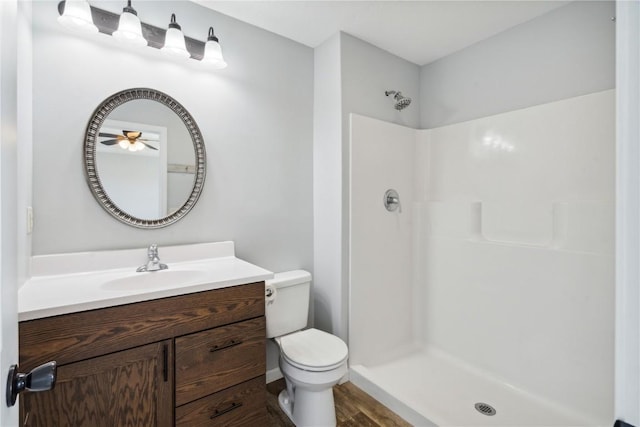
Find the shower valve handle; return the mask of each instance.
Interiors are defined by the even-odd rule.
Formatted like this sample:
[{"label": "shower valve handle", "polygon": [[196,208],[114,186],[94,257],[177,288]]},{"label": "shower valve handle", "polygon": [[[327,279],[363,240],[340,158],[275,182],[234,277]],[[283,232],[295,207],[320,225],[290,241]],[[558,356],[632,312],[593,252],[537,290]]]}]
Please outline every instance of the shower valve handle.
[{"label": "shower valve handle", "polygon": [[396,190],[392,189],[388,189],[385,193],[383,200],[384,206],[390,212],[394,212],[397,208],[398,213],[402,213],[400,200],[399,195]]}]

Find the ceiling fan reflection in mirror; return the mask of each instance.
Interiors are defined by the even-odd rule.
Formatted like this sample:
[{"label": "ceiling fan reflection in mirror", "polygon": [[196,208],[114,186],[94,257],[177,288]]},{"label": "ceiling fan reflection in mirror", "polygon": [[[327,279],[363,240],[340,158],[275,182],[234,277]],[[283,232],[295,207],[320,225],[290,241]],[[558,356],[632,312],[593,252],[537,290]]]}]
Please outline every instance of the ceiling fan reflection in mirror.
[{"label": "ceiling fan reflection in mirror", "polygon": [[137,131],[123,130],[121,135],[117,134],[104,132],[100,132],[98,137],[111,138],[99,142],[108,146],[118,144],[122,149],[126,149],[130,151],[139,151],[145,148],[145,146],[153,150],[159,150],[147,142],[158,142],[157,138],[141,138],[143,132]]}]

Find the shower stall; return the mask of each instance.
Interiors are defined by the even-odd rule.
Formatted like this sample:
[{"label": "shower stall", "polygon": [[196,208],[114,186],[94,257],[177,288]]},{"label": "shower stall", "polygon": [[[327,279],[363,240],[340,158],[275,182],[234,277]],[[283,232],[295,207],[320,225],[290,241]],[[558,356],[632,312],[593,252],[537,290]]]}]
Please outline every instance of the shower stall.
[{"label": "shower stall", "polygon": [[417,130],[358,115],[351,115],[350,214],[349,258],[350,284],[349,330],[351,381],[416,425],[459,426],[609,426],[613,417],[614,346],[615,94],[609,90],[429,130]]}]

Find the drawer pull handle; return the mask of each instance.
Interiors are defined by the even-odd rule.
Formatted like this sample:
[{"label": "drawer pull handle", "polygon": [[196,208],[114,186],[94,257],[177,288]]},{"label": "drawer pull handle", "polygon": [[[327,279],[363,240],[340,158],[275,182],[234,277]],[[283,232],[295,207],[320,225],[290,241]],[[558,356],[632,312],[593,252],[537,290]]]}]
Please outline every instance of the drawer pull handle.
[{"label": "drawer pull handle", "polygon": [[213,419],[227,413],[236,409],[242,406],[242,403],[237,403],[233,402],[229,407],[222,410],[220,410],[216,409],[213,415],[210,416],[210,419]]},{"label": "drawer pull handle", "polygon": [[227,343],[222,345],[214,345],[210,350],[210,352],[214,352],[218,351],[232,347],[242,344],[242,340],[231,340]]}]

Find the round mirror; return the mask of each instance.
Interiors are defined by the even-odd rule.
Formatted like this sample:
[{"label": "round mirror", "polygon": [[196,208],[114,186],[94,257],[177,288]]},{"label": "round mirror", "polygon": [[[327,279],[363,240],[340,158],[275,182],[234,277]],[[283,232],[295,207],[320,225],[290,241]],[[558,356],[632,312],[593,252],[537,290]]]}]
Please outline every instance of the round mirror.
[{"label": "round mirror", "polygon": [[84,146],[84,167],[89,186],[95,198],[106,211],[120,221],[139,228],[156,228],[168,226],[180,219],[192,209],[201,194],[206,172],[206,159],[204,143],[199,129],[194,119],[182,105],[164,93],[149,88],[136,88],[122,91],[111,96],[101,103],[93,114],[87,128]]}]

